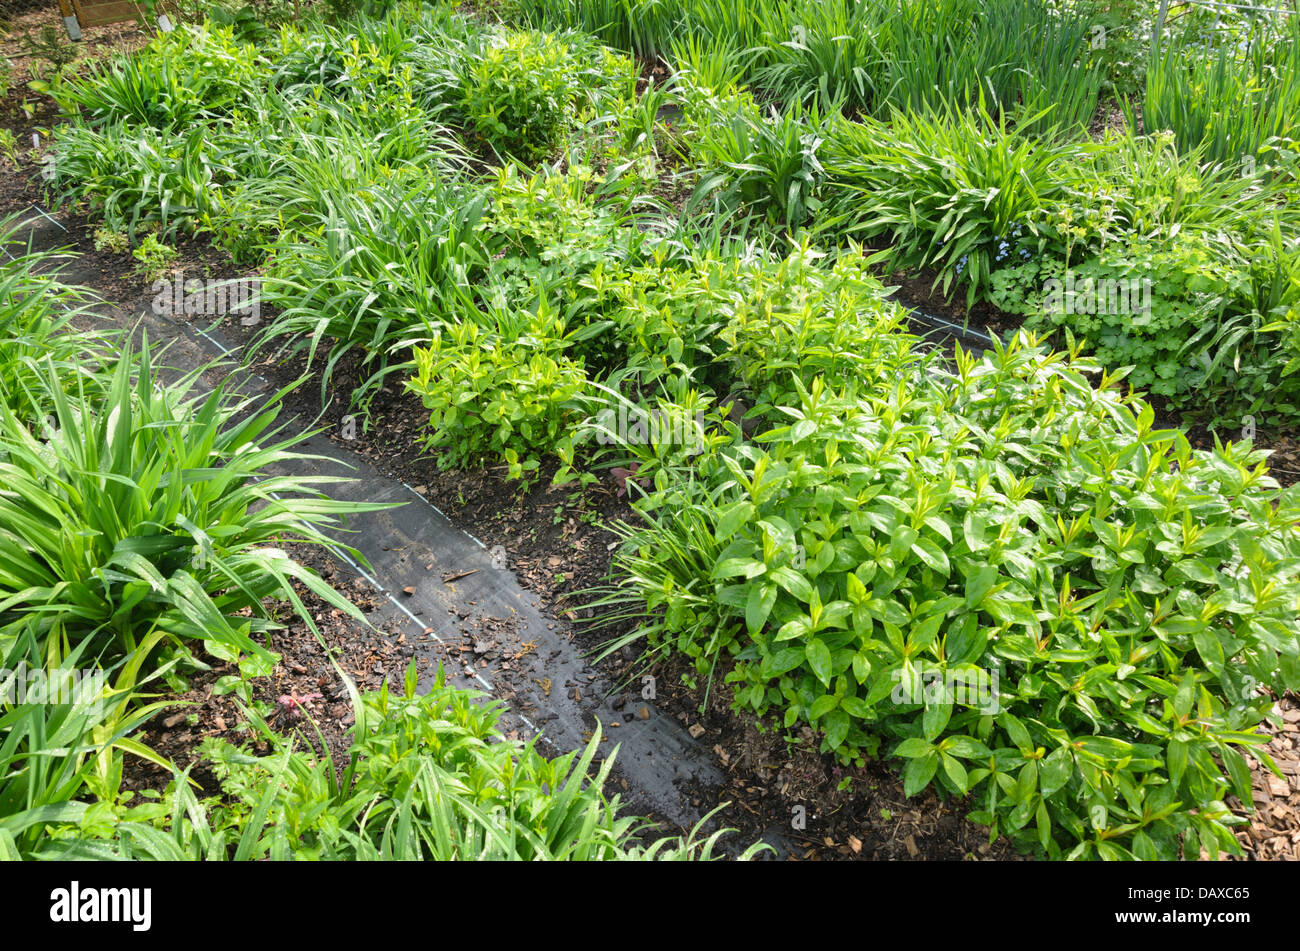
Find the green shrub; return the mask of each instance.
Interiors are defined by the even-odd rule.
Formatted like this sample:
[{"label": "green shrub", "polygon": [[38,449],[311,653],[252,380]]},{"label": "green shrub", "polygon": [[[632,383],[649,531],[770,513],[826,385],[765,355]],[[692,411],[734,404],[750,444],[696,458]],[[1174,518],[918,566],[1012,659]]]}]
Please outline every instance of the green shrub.
[{"label": "green shrub", "polygon": [[887,371],[899,372],[917,360],[904,331],[904,312],[884,301],[884,289],[869,268],[869,259],[855,250],[845,251],[828,264],[806,239],[786,257],[749,271],[743,296],[721,311],[727,322],[718,329],[715,351],[728,369],[732,387],[771,412],[799,382],[818,378],[838,390],[865,395],[887,385]]},{"label": "green shrub", "polygon": [[462,89],[462,109],[476,132],[493,150],[531,164],[546,158],[558,148],[567,135],[574,116],[574,100],[581,87],[574,72],[569,45],[547,34],[515,33],[494,38],[469,62]]},{"label": "green shrub", "polygon": [[543,310],[535,314],[496,313],[498,328],[489,331],[468,320],[436,335],[427,347],[414,348],[415,374],[406,387],[419,395],[430,413],[426,446],[443,450],[441,465],[475,465],[494,460],[507,461],[510,478],[521,478],[537,470],[542,456],[553,453],[571,462],[576,398],[584,391],[587,379],[582,367],[564,355],[563,323]]},{"label": "green shrub", "polygon": [[[605,381],[615,383],[635,378],[642,386],[680,376],[723,394],[743,394],[753,402],[768,402],[791,386],[790,377],[821,373],[845,386],[856,385],[862,368],[888,363],[907,350],[907,342],[893,333],[900,325],[898,311],[882,303],[883,287],[869,270],[869,260],[859,252],[846,249],[829,265],[807,238],[783,256],[743,245],[690,245],[679,255],[669,254],[670,242],[648,244],[640,262],[607,262],[581,283],[579,302],[588,330],[601,324],[609,325],[595,341],[603,346]],[[594,345],[579,349],[591,354]]]},{"label": "green shrub", "polygon": [[394,0],[326,0],[325,6],[334,22],[346,21],[362,15],[377,17],[383,14],[394,5]]},{"label": "green shrub", "polygon": [[[949,793],[974,796],[977,820],[1054,856],[1152,858],[1236,849],[1226,795],[1250,802],[1250,779],[1242,749],[1271,766],[1255,730],[1273,703],[1258,687],[1281,691],[1300,683],[1297,613],[1300,500],[1294,490],[1279,491],[1248,443],[1194,452],[1181,432],[1151,430],[1151,408],[1116,391],[1113,376],[1087,382],[1095,363],[1049,354],[1020,339],[977,360],[962,353],[951,375],[900,374],[895,387],[869,400],[844,399],[814,379],[786,403],[785,421],[698,462],[696,474],[661,482],[636,508],[647,516],[643,527],[626,526],[617,564],[628,579],[614,595],[646,604],[648,636],[696,658],[698,671],[725,670],[737,707],[821,730],[824,749],[848,760],[870,754],[878,745],[906,760],[905,787],[911,795],[933,782]],[[994,678],[994,703],[956,685]],[[943,675],[937,690],[898,692],[933,671]]]},{"label": "green shrub", "polygon": [[1026,315],[1028,328],[1067,327],[1107,367],[1134,366],[1128,381],[1141,389],[1167,397],[1187,398],[1204,380],[1197,361],[1183,359],[1182,348],[1206,323],[1217,323],[1221,300],[1215,293],[1227,285],[1223,268],[1229,266],[1203,238],[1190,231],[1175,246],[1136,237],[1130,242],[1108,244],[1096,257],[1087,257],[1069,270],[1061,259],[1046,258],[995,273],[991,300],[1006,311]]},{"label": "green shrub", "polygon": [[588,192],[597,187],[593,170],[589,166],[571,165],[561,174],[547,169],[533,174],[521,173],[516,165],[502,167],[487,193],[488,207],[478,226],[477,241],[496,252],[479,294],[487,301],[497,306],[510,306],[512,302],[531,302],[540,297],[562,302],[571,309],[570,318],[587,308],[585,281],[595,269],[619,270],[624,262],[639,260],[645,236],[637,229],[629,227],[622,201],[602,201]]},{"label": "green shrub", "polygon": [[26,32],[22,38],[22,46],[33,58],[48,63],[48,69],[41,71],[42,77],[39,81],[57,85],[66,68],[75,62],[78,56],[78,48],[72,43],[67,41],[60,30],[51,24],[43,24],[38,33]]}]

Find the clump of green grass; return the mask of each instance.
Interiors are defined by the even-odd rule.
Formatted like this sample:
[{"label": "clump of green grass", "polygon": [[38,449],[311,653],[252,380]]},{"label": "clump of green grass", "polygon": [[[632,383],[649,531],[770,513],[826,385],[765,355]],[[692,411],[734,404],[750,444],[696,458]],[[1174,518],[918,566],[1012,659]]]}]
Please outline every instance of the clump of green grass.
[{"label": "clump of green grass", "polygon": [[1271,30],[1254,32],[1240,46],[1226,42],[1209,51],[1193,51],[1186,42],[1173,37],[1161,48],[1154,49],[1148,68],[1141,114],[1145,131],[1171,130],[1180,149],[1186,152],[1202,149],[1208,162],[1238,167],[1246,163],[1249,172],[1265,161],[1261,154],[1269,143],[1284,144],[1300,138],[1300,25],[1293,16],[1279,35]]}]

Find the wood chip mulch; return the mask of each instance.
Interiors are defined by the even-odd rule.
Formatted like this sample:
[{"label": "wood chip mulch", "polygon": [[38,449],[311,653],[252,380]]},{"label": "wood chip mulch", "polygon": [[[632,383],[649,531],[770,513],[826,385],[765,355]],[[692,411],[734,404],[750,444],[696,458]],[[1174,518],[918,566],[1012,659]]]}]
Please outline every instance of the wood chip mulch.
[{"label": "wood chip mulch", "polygon": [[1246,812],[1238,801],[1229,799],[1229,805],[1249,819],[1249,824],[1239,828],[1236,834],[1248,860],[1300,860],[1300,701],[1290,694],[1277,703],[1282,725],[1262,724],[1261,731],[1271,734],[1272,738],[1265,748],[1283,774],[1283,779],[1248,758],[1252,769],[1254,814]]}]

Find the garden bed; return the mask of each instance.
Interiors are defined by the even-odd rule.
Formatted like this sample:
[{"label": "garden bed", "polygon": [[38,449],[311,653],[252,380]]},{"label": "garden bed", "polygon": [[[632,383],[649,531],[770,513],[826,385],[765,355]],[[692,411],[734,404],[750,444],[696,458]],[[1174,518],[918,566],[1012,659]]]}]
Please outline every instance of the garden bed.
[{"label": "garden bed", "polygon": [[[715,693],[702,713],[703,694],[678,683],[685,670],[679,662],[649,669],[663,691],[655,702],[640,699],[642,671],[630,650],[556,683],[553,650],[528,649],[511,617],[484,617],[470,600],[464,608],[446,608],[447,618],[421,614],[422,629],[344,563],[303,547],[296,556],[350,596],[379,630],[380,634],[309,598],[307,602],[328,641],[343,647],[342,664],[363,690],[399,681],[406,662],[416,656],[423,681],[440,662],[466,687],[484,686],[463,676],[466,666],[493,664],[490,693],[529,717],[528,724],[507,714],[508,735],[528,739],[533,722],[549,734],[562,698],[580,712],[588,739],[598,716],[605,729],[604,752],[621,743],[624,763],[648,750],[624,742],[644,716],[670,717],[681,740],[649,745],[649,754],[673,757],[676,742],[713,768],[674,767],[666,783],[645,781],[616,766],[616,783],[631,808],[679,830],[723,802],[731,803],[717,821],[738,830],[733,842],[767,840],[791,858],[959,859],[1016,857],[1002,842],[991,847],[984,832],[964,819],[960,805],[906,797],[896,774],[882,763],[844,771],[818,752],[808,731],[792,746],[778,734],[764,733],[729,711],[723,693]],[[546,606],[547,627],[584,652],[596,650],[619,630],[589,631],[580,621],[590,613],[580,592],[609,575],[611,536],[602,523],[630,512],[611,482],[576,493],[551,489],[544,480],[525,495],[492,471],[445,471],[413,445],[417,400],[383,393],[374,408],[378,425],[350,440],[334,437],[335,446],[369,460],[379,471],[355,493],[370,500],[390,494],[388,478],[410,487],[487,546],[503,545],[511,572]],[[271,642],[285,657],[269,681],[256,680],[253,698],[271,709],[274,726],[294,728],[312,747],[314,734],[281,698],[323,693],[307,707],[335,757],[346,750],[352,709],[316,637],[289,615],[290,627]],[[152,299],[127,255],[95,250],[88,221],[56,214],[66,233],[39,212],[39,193],[32,187],[33,169],[2,181],[12,187],[13,211],[27,211],[36,247],[67,247],[77,254],[63,278],[95,289],[119,325],[131,327]],[[248,730],[231,695],[214,696],[212,686],[234,668],[219,663],[173,699],[184,706],[156,717],[144,740],[182,767],[196,761],[195,748],[204,738],[242,739]],[[217,250],[201,242],[180,242],[176,270],[208,279],[232,279],[240,272]],[[276,388],[291,383],[303,373],[303,360],[281,364],[268,360],[248,367]],[[321,409],[314,390],[306,386],[286,403],[286,415],[314,421]],[[162,788],[171,774],[143,762],[128,775],[127,788]],[[253,336],[235,320],[219,324],[200,318],[190,321],[191,333],[218,331],[232,343]],[[220,355],[172,349],[180,369]],[[399,580],[380,576],[403,603],[410,603]],[[790,825],[796,809],[802,810],[803,830]],[[321,421],[339,429],[344,413]],[[212,776],[200,774],[205,790],[212,792]],[[425,555],[412,553],[418,569]]]},{"label": "garden bed", "polygon": [[[377,46],[301,71],[337,34],[285,39],[276,82],[339,94],[332,144],[305,136],[297,148],[239,146],[237,103],[265,65],[232,38],[186,34],[168,54],[181,64],[190,41],[233,65],[218,77],[164,78],[170,97],[115,102],[111,85],[145,81],[129,71],[67,93],[87,111],[54,134],[61,224],[40,206],[41,155],[26,156],[0,185],[0,205],[39,211],[37,246],[74,242],[83,255],[68,273],[112,305],[112,323],[176,342],[167,359],[188,370],[225,351],[247,360],[238,387],[264,395],[307,377],[281,401],[290,428],[324,430],[305,444],[328,460],[286,471],[313,476],[352,463],[363,478],[333,493],[340,502],[399,502],[400,510],[354,516],[382,639],[347,618],[329,626],[360,689],[394,682],[408,653],[427,687],[432,663],[508,702],[507,738],[541,732],[557,753],[578,749],[602,729],[600,751],[621,745],[615,781],[636,809],[684,831],[724,800],[733,804],[715,819],[792,857],[1009,858],[1013,852],[964,816],[1009,832],[1023,850],[1107,858],[1217,852],[1239,842],[1256,858],[1290,857],[1300,847],[1291,643],[1288,501],[1239,449],[1217,446],[1225,422],[1189,405],[1182,371],[1155,372],[1169,398],[1154,408],[1084,379],[1102,367],[1046,356],[1023,338],[973,356],[927,357],[871,275],[901,268],[903,303],[1008,339],[1020,319],[991,302],[1025,303],[990,276],[1013,250],[1031,262],[1031,240],[992,229],[963,255],[918,253],[928,239],[863,208],[901,198],[906,134],[943,136],[956,161],[998,161],[1001,139],[1024,146],[986,114],[878,120],[865,100],[836,129],[828,179],[805,170],[773,192],[750,156],[724,152],[765,122],[742,86],[706,89],[707,62],[679,63],[682,130],[667,124],[646,64],[621,59],[576,33],[564,39],[467,23],[421,12],[426,47],[407,43],[401,20],[363,22]],[[673,410],[714,403],[702,455],[630,443],[626,460],[574,452],[584,413],[629,378],[642,401],[659,386]],[[945,650],[1016,680],[1015,715],[885,697],[916,656],[948,664]],[[341,753],[348,712],[302,629],[293,625],[274,642],[282,663],[252,699],[287,723],[302,697],[321,692],[328,748]],[[274,290],[253,322],[232,314],[150,317],[157,285],[176,279],[267,282]],[[1300,478],[1294,431],[1281,396],[1275,415],[1242,417],[1283,486]],[[1019,154],[1064,202],[1084,146],[1046,140]],[[383,160],[358,150],[369,184],[362,191],[329,161],[367,123],[396,133]],[[868,259],[840,245],[830,261],[797,225],[816,210],[888,252]],[[1254,369],[1287,378],[1275,353],[1267,367],[1228,371],[1220,358],[1203,362],[1225,411],[1239,412]],[[157,104],[222,128],[216,166]],[[179,755],[203,733],[171,713],[147,735]],[[221,671],[193,678],[186,695],[229,728],[233,709],[210,693]],[[791,143],[820,121],[789,101],[773,121]],[[379,99],[344,92],[335,68],[376,71]],[[584,100],[589,139],[541,100]],[[170,190],[156,207],[135,161],[160,164]],[[1282,595],[1247,597],[1237,579],[1272,570]],[[295,101],[263,134],[299,133],[309,109]],[[533,64],[531,87],[501,96],[515,57]],[[362,570],[313,555],[300,560],[328,581]],[[317,176],[343,175],[326,189],[292,164],[319,147]],[[750,76],[759,95],[777,95],[777,62]],[[1277,774],[1234,748],[1257,741],[1273,753]],[[281,162],[265,186],[230,169]],[[420,168],[439,181],[425,196],[401,190]],[[541,96],[535,109],[497,116],[513,94]],[[679,159],[657,166],[660,134],[674,140]],[[1240,827],[1237,796],[1253,798],[1261,809]],[[536,173],[566,137],[576,153]],[[966,305],[932,290],[956,277]],[[765,471],[790,486],[759,499]],[[541,23],[566,8],[560,0],[531,9]],[[484,409],[500,405],[508,423],[493,433]],[[985,510],[968,506],[993,484],[1001,490]],[[1003,527],[990,556],[984,517]],[[1170,525],[1147,523],[1158,495]],[[956,154],[984,134],[986,156]],[[1208,479],[1207,505],[1183,481]],[[1147,541],[1181,519],[1179,538]],[[649,167],[619,178],[622,157]],[[947,176],[923,160],[907,174]],[[232,373],[207,369],[210,386]]]}]

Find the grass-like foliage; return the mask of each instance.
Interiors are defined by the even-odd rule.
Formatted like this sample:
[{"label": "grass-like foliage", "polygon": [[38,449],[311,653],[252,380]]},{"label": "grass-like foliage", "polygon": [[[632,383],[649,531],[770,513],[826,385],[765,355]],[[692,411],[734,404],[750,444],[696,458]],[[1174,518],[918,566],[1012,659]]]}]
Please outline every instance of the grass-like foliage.
[{"label": "grass-like foliage", "polygon": [[1105,77],[1089,55],[1090,21],[1081,11],[1065,10],[1032,0],[906,0],[896,3],[843,0],[758,0],[720,5],[702,0],[610,0],[594,3],[572,0],[516,0],[515,6],[527,21],[542,28],[582,28],[613,46],[682,63],[682,51],[696,44],[710,51],[727,50],[734,66],[730,75],[772,94],[785,104],[800,102],[885,117],[895,108],[928,111],[971,106],[984,96],[994,112],[1017,116],[1051,112],[1043,124],[1076,131],[1091,119]]},{"label": "grass-like foliage", "polygon": [[988,113],[959,113],[942,116],[896,113],[889,122],[840,123],[832,130],[821,157],[835,188],[835,200],[841,204],[820,226],[868,239],[887,234],[891,242],[890,261],[894,267],[932,268],[945,294],[958,282],[965,285],[968,303],[988,288],[991,275],[1009,245],[1020,244],[1043,250],[1048,237],[1040,232],[1045,212],[1068,193],[1070,169],[1088,157],[1090,146],[1075,143],[1044,141],[989,118]]},{"label": "grass-like foliage", "polygon": [[42,420],[53,408],[50,400],[41,398],[43,380],[51,368],[65,388],[79,382],[91,392],[102,390],[103,377],[98,371],[108,363],[111,344],[110,334],[76,331],[77,320],[93,323],[89,295],[59,281],[59,269],[67,262],[47,253],[31,252],[17,240],[15,232],[22,224],[13,218],[0,223],[0,247],[11,256],[0,268],[0,402],[27,424]]},{"label": "grass-like foliage", "polygon": [[306,434],[285,435],[272,427],[279,410],[275,401],[259,407],[219,391],[203,396],[192,391],[197,374],[164,383],[146,347],[136,360],[128,347],[97,399],[80,384],[69,394],[52,365],[32,389],[32,406],[53,406],[40,423],[29,423],[7,407],[0,407],[0,637],[11,638],[30,632],[43,642],[72,644],[106,660],[133,653],[157,631],[178,645],[201,643],[209,654],[229,660],[259,661],[254,669],[267,668],[272,658],[258,636],[272,624],[262,600],[275,595],[299,605],[292,583],[297,580],[344,611],[357,614],[354,607],[280,548],[287,539],[326,544],[325,531],[347,513],[376,507],[330,500],[316,487],[337,479],[279,474],[267,471],[305,457],[292,449]]},{"label": "grass-like foliage", "polygon": [[[643,839],[647,825],[637,817],[620,815],[619,797],[607,798],[602,790],[615,761],[610,755],[592,775],[600,730],[583,751],[548,759],[531,743],[505,739],[498,724],[502,704],[445,684],[441,672],[429,692],[416,696],[414,670],[409,668],[402,694],[381,691],[361,696],[348,765],[340,780],[332,762],[293,749],[289,742],[268,734],[276,750],[259,757],[220,741],[205,746],[205,757],[222,782],[224,797],[199,803],[180,777],[162,802],[122,810],[100,826],[100,834],[61,841],[58,835],[36,852],[40,858],[224,859],[433,860],[708,860],[726,830],[703,836],[698,828],[686,837]],[[742,853],[748,859],[766,848],[755,844]]]},{"label": "grass-like foliage", "polygon": [[1188,47],[1187,38],[1174,37],[1152,52],[1141,110],[1144,129],[1148,132],[1171,130],[1179,147],[1188,152],[1202,147],[1208,161],[1232,166],[1267,161],[1260,153],[1269,144],[1290,143],[1300,137],[1300,24],[1287,17],[1280,33],[1261,27],[1239,45],[1227,40],[1206,54]]}]

